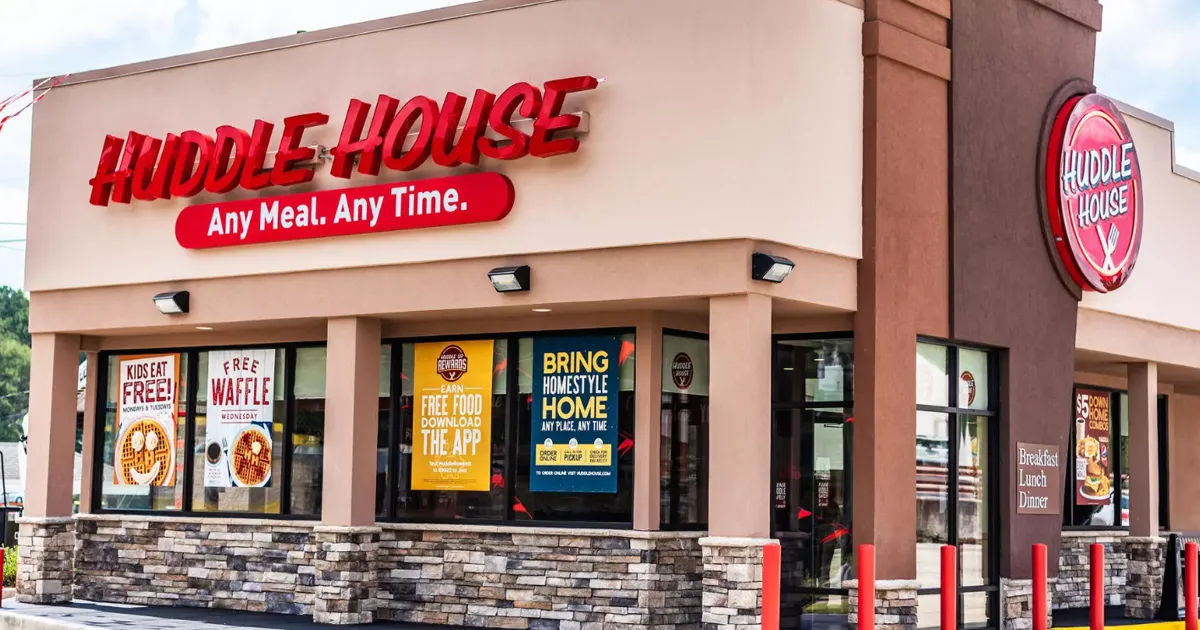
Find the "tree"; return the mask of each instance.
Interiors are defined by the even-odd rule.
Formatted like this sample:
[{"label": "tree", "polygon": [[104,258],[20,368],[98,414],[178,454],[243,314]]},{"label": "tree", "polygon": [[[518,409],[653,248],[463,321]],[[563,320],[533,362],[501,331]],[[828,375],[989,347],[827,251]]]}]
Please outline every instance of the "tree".
[{"label": "tree", "polygon": [[22,436],[21,421],[27,409],[30,372],[30,348],[14,339],[0,337],[0,442],[8,442],[19,441]]},{"label": "tree", "polygon": [[22,290],[6,286],[0,286],[0,338],[14,339],[25,346],[29,346],[31,342],[28,324],[29,301]]}]

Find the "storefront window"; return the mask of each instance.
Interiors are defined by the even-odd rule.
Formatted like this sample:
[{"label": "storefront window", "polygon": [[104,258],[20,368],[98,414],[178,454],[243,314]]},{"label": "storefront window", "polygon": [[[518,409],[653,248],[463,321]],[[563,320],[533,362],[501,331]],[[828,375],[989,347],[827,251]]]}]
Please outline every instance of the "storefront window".
[{"label": "storefront window", "polygon": [[849,338],[778,338],[774,345],[772,471],[771,503],[774,537],[780,540],[782,556],[781,577],[781,610],[785,618],[808,618],[804,623],[824,623],[848,613],[848,598],[842,584],[853,577],[851,453],[853,448],[853,341]]},{"label": "storefront window", "polygon": [[918,628],[939,627],[940,547],[949,544],[958,547],[960,579],[960,628],[995,626],[998,577],[998,551],[992,537],[995,516],[988,507],[994,493],[995,422],[994,355],[982,350],[923,342],[918,344],[916,361],[917,387],[916,439]]},{"label": "storefront window", "polygon": [[390,464],[395,500],[384,499],[376,511],[389,518],[424,521],[558,521],[631,524],[632,520],[634,395],[634,334],[586,331],[575,333],[394,343],[392,369],[399,393],[394,416],[388,420]]},{"label": "storefront window", "polygon": [[662,366],[662,393],[660,443],[660,499],[661,507],[660,524],[663,529],[704,529],[708,521],[708,403],[709,371],[708,340],[702,337],[668,333],[663,335]]},{"label": "storefront window", "polygon": [[[1071,441],[1075,448],[1073,475],[1067,477],[1065,491],[1064,527],[1128,527],[1130,522],[1131,482],[1129,460],[1129,396],[1126,392],[1078,384],[1073,391],[1073,420],[1070,427]],[[1166,510],[1161,507],[1169,493],[1168,467],[1165,459],[1167,451],[1166,396],[1159,396],[1157,402],[1158,458],[1160,493],[1160,526],[1166,526]]]},{"label": "storefront window", "polygon": [[[108,368],[99,376],[106,380],[104,405],[102,455],[99,459],[100,508],[112,510],[178,511],[183,507],[183,474],[188,393],[185,379],[188,373],[188,355],[176,353],[160,353],[155,355],[108,356],[102,363]],[[173,475],[163,474],[167,468],[173,469]],[[166,444],[161,443],[163,436],[170,436]],[[164,403],[146,401],[166,399]]]},{"label": "storefront window", "polygon": [[1073,474],[1066,477],[1067,508],[1064,512],[1064,525],[1079,527],[1107,527],[1120,526],[1124,519],[1120,520],[1118,498],[1127,499],[1122,490],[1126,477],[1117,472],[1127,473],[1127,465],[1123,463],[1126,431],[1119,430],[1127,411],[1127,404],[1121,405],[1122,393],[1097,387],[1077,386],[1073,391],[1071,442],[1074,446],[1074,459]]},{"label": "storefront window", "polygon": [[292,482],[290,487],[292,513],[319,516],[321,507],[324,430],[325,420],[326,364],[327,355],[324,346],[296,349],[295,384],[293,388],[293,412],[295,420],[290,437]]},{"label": "storefront window", "polygon": [[[289,346],[276,348],[231,348],[103,355],[102,406],[105,410],[97,508],[103,510],[176,511],[188,513],[319,516],[320,506],[325,384],[325,348]],[[173,405],[164,404],[174,391]]]}]

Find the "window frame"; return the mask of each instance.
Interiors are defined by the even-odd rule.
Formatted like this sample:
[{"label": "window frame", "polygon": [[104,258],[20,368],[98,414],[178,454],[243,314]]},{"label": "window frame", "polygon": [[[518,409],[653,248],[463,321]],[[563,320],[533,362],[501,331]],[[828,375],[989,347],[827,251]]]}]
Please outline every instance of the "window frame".
[{"label": "window frame", "polygon": [[[1121,430],[1126,420],[1122,414],[1118,397],[1122,394],[1128,396],[1128,390],[1073,381],[1071,389],[1071,397],[1068,438],[1071,456],[1071,464],[1064,478],[1062,530],[1076,532],[1114,532],[1129,531],[1129,526],[1123,524],[1121,503],[1124,487],[1121,467],[1125,457],[1124,449],[1121,438]],[[1114,523],[1110,525],[1083,525],[1075,523],[1075,481],[1074,463],[1077,440],[1075,429],[1075,399],[1080,388],[1108,393],[1111,413],[1110,423],[1116,427],[1110,427],[1110,434],[1116,437],[1111,442],[1114,453],[1113,464],[1113,517]]]},{"label": "window frame", "polygon": [[[777,347],[781,342],[794,341],[849,340],[853,344],[855,340],[854,331],[833,331],[827,332],[774,334],[771,339],[771,415],[769,421],[771,425],[771,444],[768,456],[772,458],[771,466],[774,465],[775,440],[778,430],[775,423],[778,411],[806,411],[826,409],[838,409],[849,410],[851,420],[854,415],[854,400],[855,384],[853,376],[843,382],[843,398],[838,401],[828,401],[810,402],[806,400],[794,401],[782,401],[776,399],[777,387],[776,379],[780,378],[783,371],[779,365]],[[853,459],[845,472],[846,479],[845,485],[850,497],[845,503],[844,510],[853,535],[854,493]],[[792,588],[790,592],[815,596],[827,595],[849,596],[849,588],[801,587]],[[776,511],[772,500],[769,512],[771,537],[777,537]],[[857,345],[853,345],[855,361],[850,364],[855,365],[857,357]],[[773,487],[767,487],[768,497],[772,495]],[[853,553],[857,553],[857,547],[852,547]]]},{"label": "window frame", "polygon": [[[1080,525],[1074,523],[1075,498],[1073,474],[1067,475],[1066,484],[1064,488],[1063,531],[1083,532],[1099,532],[1128,531],[1131,526],[1124,524],[1122,503],[1124,488],[1121,466],[1127,463],[1121,431],[1126,428],[1127,418],[1122,414],[1119,396],[1125,396],[1128,400],[1129,390],[1078,382],[1073,382],[1071,392],[1071,412],[1068,443],[1073,449],[1077,439],[1075,432],[1075,397],[1079,388],[1108,392],[1116,430],[1117,439],[1112,442],[1115,456],[1114,467],[1114,525]],[[1169,463],[1170,415],[1169,395],[1157,393],[1155,402],[1156,414],[1157,462],[1159,489],[1159,527],[1164,530],[1169,529],[1170,502],[1170,467]]]},{"label": "window frame", "polygon": [[[94,394],[97,409],[92,454],[91,513],[98,514],[141,516],[167,516],[185,518],[197,518],[320,521],[322,515],[292,514],[291,495],[292,430],[295,421],[294,392],[297,348],[327,347],[327,341],[305,341],[301,342],[192,346],[106,350],[99,352],[97,360],[97,390]],[[192,506],[195,471],[195,419],[200,381],[199,366],[199,355],[205,351],[274,349],[284,351],[284,400],[283,442],[285,446],[281,459],[280,502],[280,513],[235,512],[227,511],[195,511]],[[177,353],[187,356],[188,371],[181,379],[186,389],[187,398],[185,415],[182,507],[178,510],[146,510],[103,508],[105,421],[108,413],[109,363],[111,358],[128,355]]]},{"label": "window frame", "polygon": [[[678,507],[679,489],[682,476],[678,460],[673,458],[667,486],[668,512],[674,517]],[[703,521],[695,523],[667,523],[662,520],[661,496],[660,495],[659,518],[659,531],[708,531],[709,519],[706,511]],[[670,328],[663,328],[659,337],[660,348],[665,346],[665,337],[669,335],[682,338],[704,341],[710,348],[709,364],[711,369],[710,333]],[[661,425],[662,411],[665,407],[663,401],[663,386],[661,382],[658,395],[659,403],[659,425],[658,440],[662,441]],[[705,464],[702,474],[704,481],[704,493],[708,491],[710,479],[709,470],[710,460],[706,452]],[[706,449],[710,449],[709,437],[710,429],[710,420],[706,411],[704,422],[705,435],[704,440]],[[674,433],[675,424],[671,424],[671,439],[674,453],[675,445],[679,443],[679,436]],[[663,368],[662,364],[669,360],[665,354],[660,353],[660,364],[658,368],[660,375]],[[676,413],[675,405],[671,405],[673,420]],[[659,488],[661,494],[662,488],[660,479]],[[658,461],[661,462],[661,450]]]},{"label": "window frame", "polygon": [[[946,366],[948,393],[947,406],[916,404],[916,412],[942,413],[946,415],[949,444],[947,463],[947,543],[957,549],[957,626],[964,627],[963,595],[975,593],[989,593],[987,608],[988,619],[996,624],[987,627],[999,627],[1001,610],[1000,597],[1000,554],[1001,509],[990,509],[986,524],[992,542],[987,550],[986,564],[990,569],[986,585],[962,586],[962,548],[959,542],[959,526],[958,511],[959,503],[958,436],[960,416],[976,416],[988,418],[988,468],[986,472],[988,497],[1000,497],[1000,404],[1002,392],[1000,385],[1001,350],[980,344],[966,343],[918,335],[916,343],[943,347],[947,349]],[[987,356],[989,406],[986,410],[958,407],[959,351],[963,349],[984,352]],[[941,588],[918,588],[918,596],[940,594]]]},{"label": "window frame", "polygon": [[[384,496],[385,505],[382,514],[376,509],[376,522],[388,523],[442,525],[447,524],[489,526],[632,530],[636,500],[630,507],[630,520],[603,522],[567,520],[514,520],[513,515],[513,500],[515,496],[515,467],[518,445],[518,417],[519,373],[516,367],[519,363],[519,339],[524,338],[567,337],[585,335],[633,335],[635,347],[634,358],[638,359],[636,350],[639,343],[636,326],[583,329],[574,328],[536,331],[508,331],[492,333],[454,334],[384,338],[381,343],[391,348],[391,361],[388,369],[391,386],[389,407],[387,487]],[[399,448],[401,381],[397,361],[402,361],[402,345],[409,344],[502,339],[508,343],[507,354],[508,365],[514,368],[508,370],[507,391],[511,393],[505,403],[507,418],[505,432],[505,515],[503,519],[472,519],[405,517],[398,514],[397,489],[401,478]],[[638,393],[635,385],[634,391],[635,399]],[[636,426],[636,410],[634,420]]]}]

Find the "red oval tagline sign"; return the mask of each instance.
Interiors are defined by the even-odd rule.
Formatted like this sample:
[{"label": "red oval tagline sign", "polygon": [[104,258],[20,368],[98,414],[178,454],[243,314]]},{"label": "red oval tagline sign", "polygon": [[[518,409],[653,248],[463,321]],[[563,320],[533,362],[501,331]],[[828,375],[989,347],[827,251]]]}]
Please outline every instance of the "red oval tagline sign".
[{"label": "red oval tagline sign", "polygon": [[1057,115],[1050,140],[1047,162],[1047,184],[1049,219],[1058,253],[1070,275],[1082,289],[1104,293],[1117,289],[1127,281],[1136,263],[1142,237],[1143,185],[1136,149],[1124,117],[1112,101],[1098,94],[1089,94],[1070,99]]},{"label": "red oval tagline sign", "polygon": [[198,205],[185,207],[177,217],[175,230],[178,243],[186,249],[200,249],[448,226],[503,220],[512,208],[516,196],[509,178],[496,173],[475,173],[447,177]]}]

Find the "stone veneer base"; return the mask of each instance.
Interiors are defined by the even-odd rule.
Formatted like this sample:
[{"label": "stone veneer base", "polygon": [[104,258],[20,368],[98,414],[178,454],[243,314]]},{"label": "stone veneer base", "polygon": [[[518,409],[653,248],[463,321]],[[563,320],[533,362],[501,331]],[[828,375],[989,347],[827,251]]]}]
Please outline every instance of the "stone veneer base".
[{"label": "stone veneer base", "polygon": [[[876,629],[895,630],[914,630],[918,625],[918,600],[917,595],[918,585],[917,581],[899,580],[878,580],[875,585],[875,625]],[[857,580],[843,582],[844,587],[849,589],[849,607],[848,624],[852,629],[858,625],[859,605],[859,592]]]},{"label": "stone veneer base", "polygon": [[1089,607],[1090,544],[1099,543],[1105,545],[1105,592],[1108,598],[1107,605],[1120,605],[1124,603],[1129,564],[1126,547],[1127,531],[1098,531],[1073,530],[1062,532],[1059,559],[1059,573],[1053,589],[1053,610]]},{"label": "stone veneer base", "polygon": [[[617,625],[634,628],[688,629],[700,627],[703,560],[698,533],[542,528],[389,524],[364,528],[338,528],[300,521],[113,515],[80,515],[74,520],[75,598],[118,603],[189,606],[311,615],[319,622],[344,624],[386,620],[524,629],[601,630]],[[68,568],[71,547],[65,546]],[[69,576],[63,586],[71,593]]]},{"label": "stone veneer base", "polygon": [[702,625],[707,630],[745,630],[761,628],[762,618],[763,547],[767,544],[779,544],[771,539],[709,537],[698,540],[703,553],[703,566]]},{"label": "stone veneer base", "polygon": [[67,603],[72,599],[72,585],[74,581],[73,554],[75,543],[72,518],[19,518],[17,584],[18,601],[29,603],[50,604]]},{"label": "stone veneer base", "polygon": [[1131,537],[1125,541],[1128,557],[1128,582],[1126,586],[1125,611],[1127,617],[1135,619],[1153,619],[1162,602],[1163,583],[1167,540],[1159,537]]},{"label": "stone veneer base", "polygon": [[[1002,629],[1007,630],[1031,630],[1033,626],[1033,582],[1029,579],[1015,579],[1001,578],[1001,600]],[[1046,614],[1047,619],[1046,628],[1052,627],[1053,607],[1049,605]],[[1054,580],[1048,580],[1047,597],[1047,604],[1053,591]]]}]

